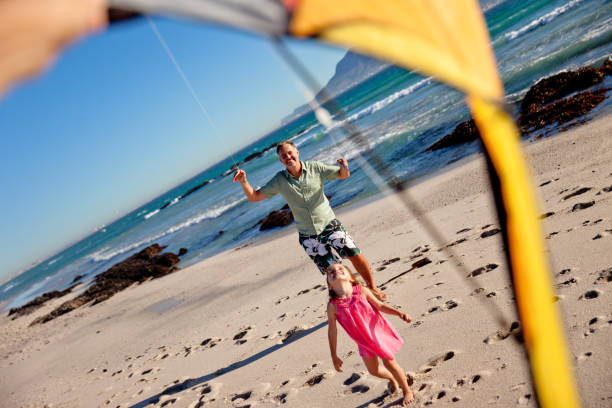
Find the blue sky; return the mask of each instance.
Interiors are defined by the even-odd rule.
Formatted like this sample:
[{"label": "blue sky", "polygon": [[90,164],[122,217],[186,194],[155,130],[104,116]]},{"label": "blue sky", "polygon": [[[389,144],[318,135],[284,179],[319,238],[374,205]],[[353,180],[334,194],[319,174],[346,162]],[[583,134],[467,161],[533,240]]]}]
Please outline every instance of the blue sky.
[{"label": "blue sky", "polygon": [[[1,186],[0,215],[0,255],[4,261],[0,273],[0,279],[13,274],[36,261],[50,256],[87,235],[97,226],[108,223],[196,174],[278,126],[281,119],[305,102],[293,78],[264,38],[210,25],[155,18],[156,24],[212,120],[216,130],[209,124],[146,20],[139,20],[114,26],[67,49],[43,75],[18,87],[0,99]],[[291,40],[288,45],[323,85],[329,80],[345,51],[310,41]]]}]

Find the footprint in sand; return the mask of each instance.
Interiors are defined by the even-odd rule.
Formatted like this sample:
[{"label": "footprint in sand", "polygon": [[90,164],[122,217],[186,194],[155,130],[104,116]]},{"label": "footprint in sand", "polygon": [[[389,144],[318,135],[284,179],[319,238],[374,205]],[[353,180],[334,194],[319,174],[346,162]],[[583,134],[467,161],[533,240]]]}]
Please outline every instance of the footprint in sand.
[{"label": "footprint in sand", "polygon": [[296,326],[291,329],[285,333],[279,342],[279,344],[283,343],[283,344],[292,342],[300,338],[306,334],[307,330],[311,328],[313,326],[303,325],[299,325],[301,326]]},{"label": "footprint in sand", "polygon": [[369,391],[370,387],[366,385],[362,384],[357,384],[359,385],[352,386],[350,392],[353,393],[364,393],[368,391]]},{"label": "footprint in sand", "polygon": [[607,318],[604,316],[596,316],[591,318],[588,323],[588,328],[586,332],[585,330],[584,337],[590,336],[589,335],[593,334],[600,329],[608,327],[612,324],[612,318]]},{"label": "footprint in sand", "polygon": [[582,224],[582,226],[596,225],[597,224],[603,221],[604,220],[600,218],[598,219],[593,221],[589,220],[585,220]]},{"label": "footprint in sand", "polygon": [[563,200],[567,200],[576,196],[581,195],[593,189],[590,187],[583,187],[567,195],[562,198]]},{"label": "footprint in sand", "polygon": [[247,339],[243,338],[253,329],[250,325],[248,327],[242,330],[233,337],[234,342],[235,341],[234,345],[239,345],[243,344],[247,342]]},{"label": "footprint in sand", "polygon": [[447,311],[456,308],[459,304],[456,300],[452,299],[447,301],[443,304],[443,305],[431,307],[428,311],[428,313],[433,313],[439,311]]},{"label": "footprint in sand", "polygon": [[288,393],[281,393],[281,394],[274,396],[274,400],[275,400],[281,403],[281,404],[285,404],[287,401],[287,399]]},{"label": "footprint in sand", "polygon": [[441,362],[447,361],[451,359],[455,356],[455,351],[449,351],[447,352],[434,358],[420,368],[417,374],[424,374],[428,373]]},{"label": "footprint in sand", "polygon": [[456,234],[461,234],[466,232],[471,231],[471,228],[464,228],[458,231],[457,232]]},{"label": "footprint in sand", "polygon": [[590,300],[598,298],[602,293],[601,291],[597,290],[589,290],[579,297],[578,300]]},{"label": "footprint in sand", "polygon": [[468,239],[464,237],[465,238],[461,238],[437,250],[439,252],[445,249],[446,248],[452,247],[467,241]]},{"label": "footprint in sand", "polygon": [[602,270],[594,282],[594,284],[598,285],[599,284],[608,283],[612,281],[612,268],[607,268],[609,269]]},{"label": "footprint in sand", "polygon": [[425,290],[435,288],[444,284],[446,282],[438,282],[434,284],[426,287],[424,288]]},{"label": "footprint in sand", "polygon": [[591,356],[592,358],[593,353],[589,351],[590,352],[586,352],[579,356],[577,359],[579,362],[589,359]]},{"label": "footprint in sand", "polygon": [[588,208],[594,205],[595,203],[595,201],[589,201],[591,202],[578,203],[573,206],[571,210],[571,212],[574,212]]},{"label": "footprint in sand", "polygon": [[486,344],[493,344],[503,340],[507,338],[511,335],[520,336],[521,331],[520,328],[520,323],[517,321],[513,321],[510,326],[502,330],[498,331],[494,334],[486,337],[483,341]]},{"label": "footprint in sand", "polygon": [[551,183],[552,181],[553,180],[548,180],[543,182],[538,186],[541,187],[545,186]]},{"label": "footprint in sand", "polygon": [[612,235],[612,229],[607,229],[602,232],[595,235],[592,239],[593,240],[601,239],[602,238],[606,236]]},{"label": "footprint in sand", "polygon": [[467,275],[467,278],[478,276],[484,273],[487,273],[499,267],[499,265],[494,263],[490,263],[485,266],[481,267],[478,268],[474,270]]},{"label": "footprint in sand", "polygon": [[353,373],[350,377],[343,382],[343,384],[347,386],[352,384],[361,378],[361,375],[357,373]]},{"label": "footprint in sand", "polygon": [[318,384],[324,379],[326,378],[325,374],[319,374],[317,375],[312,377],[308,379],[304,385],[305,386],[313,387],[314,386]]},{"label": "footprint in sand", "polygon": [[486,290],[486,289],[482,287],[480,287],[475,289],[470,293],[470,297],[471,296],[479,295],[487,291]]},{"label": "footprint in sand", "polygon": [[216,397],[222,385],[221,383],[216,383],[211,385],[207,383],[205,383],[192,388],[192,390],[199,394],[198,398],[187,407],[190,408],[200,408],[216,401]]},{"label": "footprint in sand", "polygon": [[203,349],[207,349],[215,347],[218,343],[222,341],[224,339],[218,338],[207,338],[200,343],[200,345]]},{"label": "footprint in sand", "polygon": [[501,229],[497,228],[493,228],[493,229],[481,233],[480,238],[485,238],[493,236],[501,232]]},{"label": "footprint in sand", "polygon": [[572,277],[556,285],[557,288],[561,288],[568,287],[574,285],[578,283],[578,281],[576,278]]},{"label": "footprint in sand", "polygon": [[387,266],[400,260],[400,257],[396,257],[388,260],[384,260],[382,261],[382,265],[375,270],[377,271],[381,271],[387,268]]},{"label": "footprint in sand", "polygon": [[247,401],[250,397],[251,399],[252,391],[245,391],[247,392],[232,395],[231,400],[231,402],[235,402],[236,400],[240,400],[242,401],[237,401],[240,403],[244,401]]},{"label": "footprint in sand", "polygon": [[280,298],[274,303],[278,305],[279,304],[285,301],[285,300],[289,300],[290,298],[289,296],[285,296]]},{"label": "footprint in sand", "polygon": [[430,245],[428,244],[423,245],[425,246],[419,246],[412,250],[412,255],[410,255],[409,260],[404,262],[408,262],[417,258],[430,251]]}]

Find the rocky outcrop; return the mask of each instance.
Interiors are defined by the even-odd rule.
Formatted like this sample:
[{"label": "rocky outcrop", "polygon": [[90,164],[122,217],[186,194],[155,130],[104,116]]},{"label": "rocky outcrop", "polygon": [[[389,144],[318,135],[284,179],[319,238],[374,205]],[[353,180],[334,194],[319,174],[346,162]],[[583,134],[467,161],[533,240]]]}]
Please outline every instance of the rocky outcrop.
[{"label": "rocky outcrop", "polygon": [[529,89],[521,104],[521,112],[526,113],[531,113],[539,110],[546,105],[575,92],[583,90],[602,82],[605,76],[599,69],[588,67],[573,71],[563,72],[543,79],[539,81]]},{"label": "rocky outcrop", "polygon": [[432,145],[427,148],[426,151],[432,151],[455,145],[470,142],[476,140],[480,137],[478,130],[473,119],[470,119],[461,123],[454,129],[452,133],[445,136]]},{"label": "rocky outcrop", "polygon": [[260,225],[259,230],[262,231],[278,227],[286,226],[294,221],[293,215],[287,204],[279,210],[275,210],[271,212],[257,223],[254,226]]},{"label": "rocky outcrop", "polygon": [[136,283],[141,283],[147,280],[162,277],[179,269],[175,266],[179,261],[178,255],[171,253],[161,253],[165,247],[154,244],[116,264],[106,271],[97,275],[92,285],[82,294],[64,303],[51,312],[34,320],[31,324],[45,323],[86,304],[94,305],[108,299],[117,293]]},{"label": "rocky outcrop", "polygon": [[[572,125],[572,121],[586,114],[602,102],[606,97],[606,92],[611,88],[602,88],[590,91],[585,90],[602,82],[606,75],[612,75],[612,60],[607,60],[601,68],[582,68],[578,70],[560,73],[541,80],[531,87],[520,104],[520,115],[517,122],[522,135],[550,126],[559,126],[569,123],[569,126],[559,129],[563,131]],[[469,119],[456,127],[453,132],[445,136],[427,148],[426,151],[432,151],[475,140],[480,136],[473,119]]]},{"label": "rocky outcrop", "polygon": [[37,297],[33,300],[22,306],[10,309],[8,315],[9,316],[13,316],[11,319],[13,320],[21,316],[29,314],[41,307],[48,301],[52,299],[59,298],[64,296],[71,292],[76,285],[73,285],[68,288],[62,291],[54,291],[48,292],[42,295]]},{"label": "rocky outcrop", "polygon": [[523,134],[552,125],[562,125],[586,114],[606,99],[606,92],[612,88],[602,88],[594,91],[584,91],[554,103],[547,105],[529,113],[523,113],[519,118],[519,126]]}]

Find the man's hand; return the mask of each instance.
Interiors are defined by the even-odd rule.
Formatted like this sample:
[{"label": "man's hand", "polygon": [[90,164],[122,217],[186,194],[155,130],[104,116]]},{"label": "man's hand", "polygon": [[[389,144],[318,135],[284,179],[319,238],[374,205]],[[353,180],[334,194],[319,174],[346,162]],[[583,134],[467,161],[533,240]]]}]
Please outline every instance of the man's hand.
[{"label": "man's hand", "polygon": [[349,177],[350,176],[350,172],[348,168],[348,162],[343,158],[337,159],[337,163],[340,167],[337,178],[340,179],[345,179]]},{"label": "man's hand", "polygon": [[334,355],[333,357],[332,355],[332,359],[334,366],[334,368],[339,372],[343,372],[343,370],[341,368],[343,364],[343,362],[339,357]]},{"label": "man's hand", "polygon": [[232,182],[236,182],[237,181],[241,184],[243,184],[246,180],[246,172],[243,170],[238,170],[235,175]]}]

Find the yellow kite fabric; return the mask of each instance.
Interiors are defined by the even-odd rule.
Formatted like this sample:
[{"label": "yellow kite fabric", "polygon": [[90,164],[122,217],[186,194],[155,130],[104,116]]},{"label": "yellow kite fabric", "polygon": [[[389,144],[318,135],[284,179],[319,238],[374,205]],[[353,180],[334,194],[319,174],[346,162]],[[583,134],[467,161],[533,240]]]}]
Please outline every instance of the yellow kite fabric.
[{"label": "yellow kite fabric", "polygon": [[498,73],[485,22],[477,0],[302,0],[296,5],[289,29],[292,35],[317,37],[434,77],[465,92],[484,144],[500,181],[507,222],[508,245],[515,293],[539,405],[545,408],[574,408],[580,405],[558,312],[553,302],[553,291],[535,204],[535,199],[526,164],[520,149],[520,137],[510,115],[501,108],[504,95],[503,85]]},{"label": "yellow kite fabric", "polygon": [[469,93],[475,93],[485,99],[501,100],[503,96],[503,87],[498,76],[494,57],[490,50],[488,32],[477,2],[472,0],[378,0],[366,1],[344,0],[302,0],[297,7],[289,28],[291,34],[299,36],[316,36],[338,44],[347,45],[356,50],[435,77]]}]

